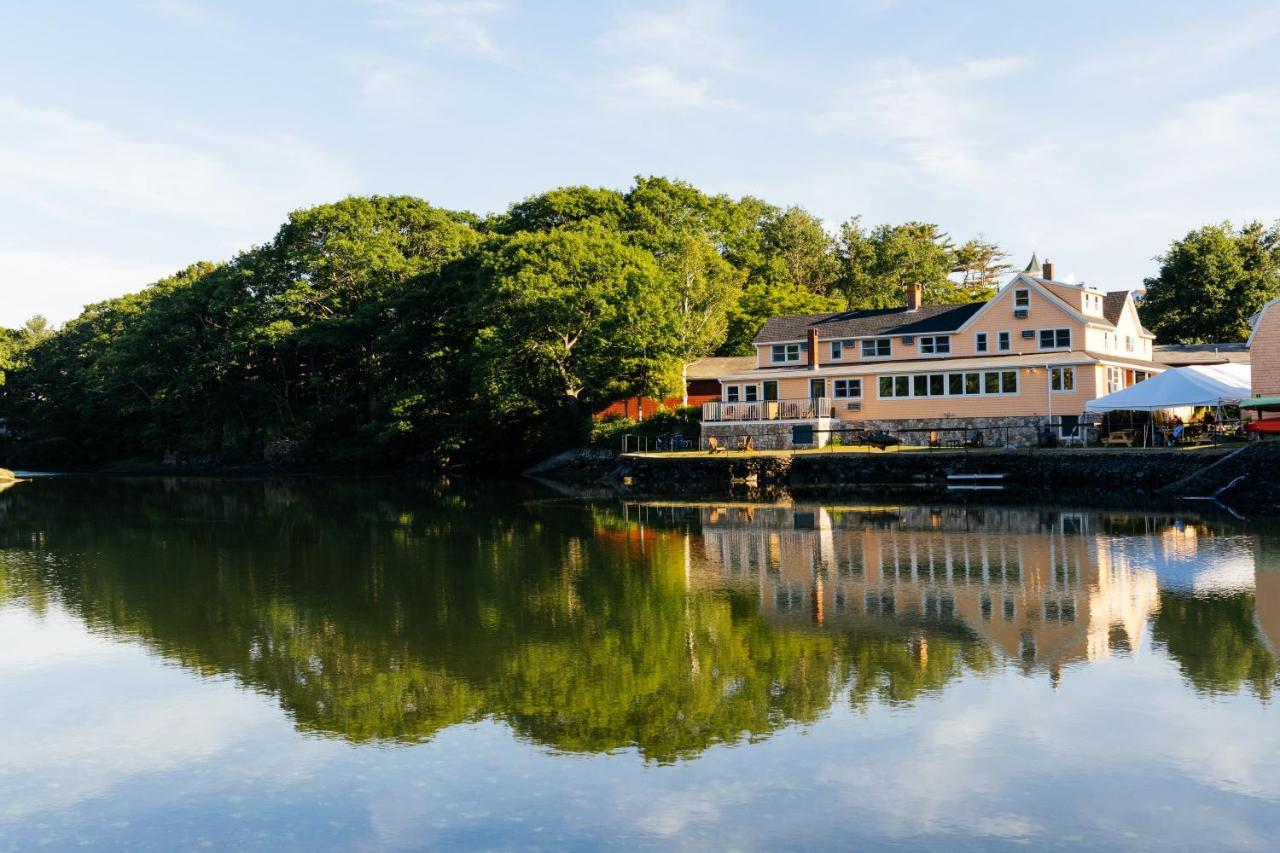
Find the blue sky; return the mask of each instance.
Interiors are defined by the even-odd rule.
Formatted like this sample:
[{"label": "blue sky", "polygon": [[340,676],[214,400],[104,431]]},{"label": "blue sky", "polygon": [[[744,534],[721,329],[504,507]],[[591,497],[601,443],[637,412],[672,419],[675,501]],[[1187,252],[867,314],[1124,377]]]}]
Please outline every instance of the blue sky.
[{"label": "blue sky", "polygon": [[197,259],[223,259],[269,238],[290,210],[352,194],[409,193],[443,206],[489,212],[554,185],[589,184],[624,188],[637,173],[680,177],[704,189],[804,206],[834,226],[855,213],[869,223],[926,218],[961,240],[980,233],[1004,245],[1020,263],[1034,250],[1055,260],[1058,272],[1110,289],[1137,287],[1169,240],[1209,221],[1280,218],[1280,7],[1273,3],[1078,2],[1074,4],[858,2],[523,2],[519,0],[352,0],[348,2],[169,0],[10,3],[0,33],[0,324],[15,325],[38,311],[64,322],[85,303],[128,292]]}]

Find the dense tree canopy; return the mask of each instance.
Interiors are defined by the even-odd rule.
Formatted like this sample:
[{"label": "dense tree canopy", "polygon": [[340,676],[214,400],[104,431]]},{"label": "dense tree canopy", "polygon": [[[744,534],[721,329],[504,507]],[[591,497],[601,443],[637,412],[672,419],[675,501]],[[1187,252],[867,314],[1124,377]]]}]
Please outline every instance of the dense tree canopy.
[{"label": "dense tree canopy", "polygon": [[41,318],[0,336],[0,414],[11,431],[5,452],[12,463],[54,465],[129,460],[455,463],[531,457],[581,441],[590,412],[623,394],[680,395],[687,365],[710,354],[750,354],[752,338],[768,316],[902,304],[905,283],[922,283],[929,302],[981,299],[1001,256],[997,247],[974,240],[957,250],[937,225],[915,222],[864,230],[856,217],[834,235],[804,209],[778,207],[755,198],[712,195],[665,177],[640,177],[628,191],[568,186],[530,197],[489,218],[441,209],[411,197],[350,198],[293,213],[272,239],[223,264],[197,263],[132,295],[95,304],[54,334]]},{"label": "dense tree canopy", "polygon": [[1199,228],[1171,244],[1168,252],[1158,258],[1160,268],[1156,276],[1145,280],[1146,294],[1139,307],[1141,319],[1162,343],[1194,343],[1237,342],[1247,340],[1250,320],[1270,299],[1280,296],[1280,222],[1268,229],[1256,221],[1236,230],[1229,222]]}]

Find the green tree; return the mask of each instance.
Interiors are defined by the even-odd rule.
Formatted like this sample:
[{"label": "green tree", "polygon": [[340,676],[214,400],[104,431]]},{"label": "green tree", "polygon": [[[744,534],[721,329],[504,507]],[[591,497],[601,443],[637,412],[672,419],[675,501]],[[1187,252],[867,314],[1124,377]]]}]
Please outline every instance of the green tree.
[{"label": "green tree", "polygon": [[825,296],[835,292],[840,269],[835,242],[824,228],[820,220],[798,207],[792,207],[766,220],[763,227],[763,248],[781,268],[775,277],[816,294]]},{"label": "green tree", "polygon": [[960,287],[969,301],[985,301],[991,298],[1005,276],[1013,269],[1006,260],[1009,256],[997,244],[987,241],[980,236],[954,249],[952,272],[961,275]]},{"label": "green tree", "polygon": [[681,239],[676,249],[663,259],[664,272],[669,276],[673,314],[672,349],[680,368],[680,394],[684,404],[688,405],[687,382],[687,368],[692,362],[712,354],[724,344],[728,330],[728,312],[740,293],[742,276],[721,256],[706,237],[690,234]]},{"label": "green tree", "polygon": [[1140,317],[1162,343],[1238,342],[1247,339],[1250,319],[1267,301],[1280,295],[1280,222],[1268,229],[1255,220],[1237,231],[1229,222],[1201,227],[1172,242],[1168,251],[1157,258],[1159,270],[1155,276],[1145,279],[1146,294],[1139,306]]},{"label": "green tree", "polygon": [[478,338],[484,394],[496,412],[533,411],[545,413],[562,426],[560,440],[581,438],[592,406],[618,395],[649,392],[666,356],[670,325],[661,294],[661,274],[651,255],[625,244],[618,235],[598,226],[516,234],[486,257],[490,293]]}]

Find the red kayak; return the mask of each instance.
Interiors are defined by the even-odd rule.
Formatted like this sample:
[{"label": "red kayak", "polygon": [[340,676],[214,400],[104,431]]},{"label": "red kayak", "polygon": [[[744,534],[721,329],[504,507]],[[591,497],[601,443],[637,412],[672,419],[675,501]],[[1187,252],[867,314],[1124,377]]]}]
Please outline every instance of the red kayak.
[{"label": "red kayak", "polygon": [[1266,434],[1280,434],[1280,417],[1274,417],[1250,422],[1246,424],[1246,429],[1251,432]]}]

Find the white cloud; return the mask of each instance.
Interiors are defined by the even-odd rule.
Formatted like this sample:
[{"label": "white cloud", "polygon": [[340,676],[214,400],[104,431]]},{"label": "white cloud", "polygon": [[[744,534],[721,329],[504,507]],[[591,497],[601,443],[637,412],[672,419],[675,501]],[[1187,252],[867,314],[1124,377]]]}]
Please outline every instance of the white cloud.
[{"label": "white cloud", "polygon": [[724,0],[688,0],[683,3],[662,9],[628,13],[620,17],[616,24],[601,37],[600,44],[605,50],[627,56],[638,54],[662,60],[667,63],[686,66],[712,66],[734,71],[740,66],[742,52],[738,42],[727,33],[728,9]]},{"label": "white cloud", "polygon": [[42,206],[80,220],[95,210],[182,218],[211,225],[234,226],[252,218],[255,211],[294,207],[321,187],[336,188],[350,181],[347,171],[318,150],[287,134],[256,135],[251,139],[206,138],[226,149],[223,156],[166,142],[137,138],[58,110],[31,107],[16,101],[0,99],[0,123],[6,131],[0,142],[0,199]]},{"label": "white cloud", "polygon": [[992,164],[986,159],[1006,164],[1011,153],[1008,149],[994,150],[992,144],[999,134],[1013,129],[1001,119],[1000,106],[984,89],[984,84],[1010,77],[1025,65],[1020,57],[1003,57],[967,61],[928,70],[904,59],[878,63],[869,75],[844,87],[836,103],[813,120],[815,131],[849,136],[874,144],[904,149],[915,166],[931,176],[956,185],[977,186],[988,178]]},{"label": "white cloud", "polygon": [[608,96],[631,109],[640,106],[681,109],[696,108],[729,108],[737,106],[733,100],[714,94],[719,77],[740,72],[742,51],[737,40],[729,34],[727,8],[723,0],[688,0],[681,4],[660,9],[623,14],[599,39],[597,47],[607,56],[624,58],[625,63],[619,71],[606,75],[602,88]]},{"label": "white cloud", "polygon": [[132,262],[106,256],[71,252],[24,249],[0,249],[0,326],[15,328],[34,315],[42,314],[56,324],[60,324],[80,313],[83,307],[111,296],[138,291],[146,285],[174,272],[179,267],[152,263]]},{"label": "white cloud", "polygon": [[711,82],[705,78],[686,78],[679,76],[675,70],[663,65],[649,65],[630,69],[613,81],[611,88],[619,96],[630,99],[639,98],[654,105],[680,108],[732,106],[732,102],[715,98],[711,93]]},{"label": "white cloud", "polygon": [[443,48],[472,53],[491,58],[498,58],[501,54],[489,30],[489,21],[507,9],[506,4],[495,0],[373,0],[383,13],[374,21],[378,26],[408,33],[427,48]]},{"label": "white cloud", "polygon": [[[320,149],[289,134],[267,132],[242,137],[203,132],[194,145],[134,135],[64,112],[0,98],[0,282],[3,323],[20,322],[37,311],[58,323],[75,315],[83,304],[134,290],[195,260],[222,260],[238,249],[266,239],[291,210],[347,195],[356,184],[352,173]],[[45,228],[38,245],[22,234],[28,222],[39,220]],[[123,254],[116,246],[132,246]]]}]

